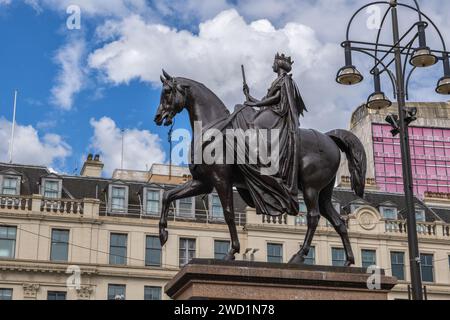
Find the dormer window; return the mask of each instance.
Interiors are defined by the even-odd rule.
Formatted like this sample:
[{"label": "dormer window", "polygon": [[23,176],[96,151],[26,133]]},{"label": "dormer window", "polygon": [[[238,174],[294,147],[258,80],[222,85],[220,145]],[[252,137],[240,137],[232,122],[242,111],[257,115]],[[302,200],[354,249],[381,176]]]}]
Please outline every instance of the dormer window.
[{"label": "dormer window", "polygon": [[421,209],[417,209],[415,210],[416,220],[418,222],[426,222],[425,211],[426,210]]},{"label": "dormer window", "polygon": [[145,188],[144,191],[144,213],[148,215],[159,215],[160,211],[161,190],[155,189]]},{"label": "dormer window", "polygon": [[391,220],[397,220],[398,218],[398,212],[397,208],[391,207],[380,207],[380,212],[384,219]]},{"label": "dormer window", "polygon": [[3,176],[2,187],[2,194],[5,195],[19,195],[20,193],[20,177],[8,176]]},{"label": "dormer window", "polygon": [[299,203],[299,211],[300,215],[305,215],[307,212],[307,208],[305,202],[302,200],[300,200]]},{"label": "dormer window", "polygon": [[54,181],[48,180],[50,181],[45,181],[44,188],[44,197],[46,198],[50,198],[55,199],[59,198],[59,183],[58,181]]},{"label": "dormer window", "polygon": [[41,193],[45,199],[60,199],[62,196],[62,180],[52,176],[50,177],[46,177],[42,179],[41,189]]},{"label": "dormer window", "polygon": [[0,191],[2,195],[8,195],[15,196],[20,195],[21,175],[20,173],[15,171],[16,170],[5,170],[7,171],[0,172]]},{"label": "dormer window", "polygon": [[128,209],[128,186],[119,184],[117,185],[110,185],[109,188],[109,202],[110,200],[109,206],[110,212],[115,213],[126,213]]},{"label": "dormer window", "polygon": [[210,206],[211,218],[215,220],[222,220],[224,219],[224,215],[223,210],[219,196],[217,194],[213,194],[210,198]]}]

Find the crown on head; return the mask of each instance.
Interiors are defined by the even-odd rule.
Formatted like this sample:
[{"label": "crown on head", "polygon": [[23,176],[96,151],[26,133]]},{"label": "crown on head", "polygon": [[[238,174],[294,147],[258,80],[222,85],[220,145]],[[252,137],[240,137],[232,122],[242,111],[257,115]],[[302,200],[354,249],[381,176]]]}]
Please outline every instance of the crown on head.
[{"label": "crown on head", "polygon": [[294,61],[292,61],[291,57],[288,57],[284,55],[286,54],[281,54],[281,56],[278,52],[275,57],[276,60],[278,60],[282,61],[286,63],[290,66],[292,66],[294,63]]}]

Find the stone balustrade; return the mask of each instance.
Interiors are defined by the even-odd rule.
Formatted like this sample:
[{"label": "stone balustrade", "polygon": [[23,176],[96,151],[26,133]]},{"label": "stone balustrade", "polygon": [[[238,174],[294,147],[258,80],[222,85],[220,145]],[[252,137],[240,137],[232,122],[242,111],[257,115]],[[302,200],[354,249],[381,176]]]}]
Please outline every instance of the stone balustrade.
[{"label": "stone balustrade", "polygon": [[0,210],[10,213],[43,214],[55,214],[67,216],[82,217],[88,217],[93,218],[99,216],[99,200],[93,199],[84,199],[80,200],[70,199],[44,199],[41,195],[23,196],[10,196],[2,195],[0,198]]}]

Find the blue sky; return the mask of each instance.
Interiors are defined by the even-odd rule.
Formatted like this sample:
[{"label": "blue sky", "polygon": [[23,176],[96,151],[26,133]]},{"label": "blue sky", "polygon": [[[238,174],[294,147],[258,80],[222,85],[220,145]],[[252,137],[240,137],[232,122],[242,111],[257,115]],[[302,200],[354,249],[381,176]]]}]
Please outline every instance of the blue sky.
[{"label": "blue sky", "polygon": [[[250,85],[255,96],[263,95],[273,78],[270,67],[273,56],[279,50],[295,57],[294,73],[310,112],[302,121],[303,126],[326,130],[334,128],[347,128],[351,113],[373,90],[370,80],[354,88],[343,88],[334,82],[335,73],[343,63],[343,54],[339,44],[343,39],[345,25],[352,11],[367,1],[360,0],[316,1],[281,1],[265,0],[257,1],[195,0],[177,1],[111,0],[107,1],[0,0],[0,152],[0,161],[7,161],[14,89],[19,91],[14,162],[49,166],[61,172],[72,173],[81,166],[84,157],[89,153],[100,153],[106,164],[105,176],[120,165],[120,129],[126,129],[125,168],[144,170],[153,163],[167,161],[168,157],[167,128],[159,128],[152,122],[160,93],[159,76],[161,67],[178,76],[186,76],[203,82],[219,95],[231,109],[243,100],[241,91],[240,64],[245,63]],[[439,64],[412,83],[412,98],[418,101],[445,101],[449,98],[434,94],[434,85],[443,72]],[[450,39],[450,4],[435,0],[430,0],[424,5],[441,27],[446,39]],[[81,30],[67,30],[67,6],[71,4],[79,5],[81,12]],[[186,114],[177,117],[176,127],[188,128]],[[355,35],[365,37],[372,34],[362,28],[355,30]],[[355,58],[363,67],[368,66],[367,60]],[[436,43],[431,35],[430,42]]]}]

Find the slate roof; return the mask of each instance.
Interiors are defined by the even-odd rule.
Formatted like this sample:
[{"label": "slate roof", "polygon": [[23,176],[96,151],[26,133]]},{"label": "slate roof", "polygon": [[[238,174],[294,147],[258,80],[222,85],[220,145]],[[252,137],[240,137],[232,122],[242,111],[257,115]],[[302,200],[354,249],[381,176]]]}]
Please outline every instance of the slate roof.
[{"label": "slate roof", "polygon": [[[394,204],[398,211],[401,218],[406,220],[406,208],[404,195],[400,194],[380,192],[376,191],[366,191],[364,199],[357,197],[351,190],[339,188],[334,189],[333,197],[340,202],[342,210],[341,214],[350,214],[350,206],[353,202],[364,201],[370,205],[378,209],[381,206],[386,205],[387,202]],[[438,210],[426,205],[420,200],[414,196],[414,200],[416,208],[425,209],[425,217],[427,222],[433,222],[437,220],[441,220],[446,221],[447,218],[450,224],[450,208],[442,208]]]},{"label": "slate roof", "polygon": [[[142,194],[144,186],[159,189],[169,189],[175,187],[172,185],[166,185],[147,183],[132,181],[122,181],[110,179],[63,175],[59,176],[62,180],[63,189],[62,194],[64,198],[82,199],[85,198],[95,198],[101,201],[101,207],[105,208],[108,190],[108,186],[113,183],[123,183],[129,187],[129,208],[139,211],[139,207],[142,201]],[[398,209],[400,217],[405,219],[405,205],[404,196],[400,194],[387,193],[374,191],[366,191],[364,199],[360,199],[350,189],[336,188],[333,195],[333,201],[339,202],[341,209],[341,214],[345,215],[350,213],[350,207],[352,203],[364,202],[376,208],[389,203],[393,204]],[[14,170],[22,176],[21,195],[29,196],[33,194],[39,194],[39,189],[41,178],[47,176],[52,173],[45,167],[0,163],[0,173],[9,170]],[[436,208],[428,206],[423,203],[419,199],[415,198],[415,205],[425,210],[426,221],[431,222],[440,220],[450,224],[450,208]],[[204,196],[198,196],[195,200],[196,215],[200,216],[205,215],[205,211],[209,209],[209,198]],[[246,205],[239,195],[235,191],[234,195],[235,211],[241,213],[245,212]]]}]

